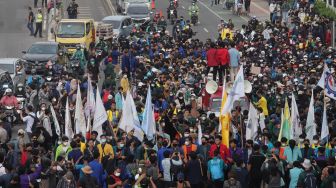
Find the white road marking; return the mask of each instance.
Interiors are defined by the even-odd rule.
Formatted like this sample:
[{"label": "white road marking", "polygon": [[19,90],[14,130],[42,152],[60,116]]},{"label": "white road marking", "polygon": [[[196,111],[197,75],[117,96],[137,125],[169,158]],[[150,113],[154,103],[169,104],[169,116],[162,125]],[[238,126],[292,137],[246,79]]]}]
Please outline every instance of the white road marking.
[{"label": "white road marking", "polygon": [[263,8],[259,5],[257,3],[251,2],[251,3],[263,12],[267,14],[268,16],[269,12],[267,9]]},{"label": "white road marking", "polygon": [[183,7],[182,5],[182,9],[185,9],[184,5]]},{"label": "white road marking", "polygon": [[206,8],[216,16],[220,19],[225,21],[223,22],[226,22],[223,18],[210,8],[202,2],[201,1],[197,1]]},{"label": "white road marking", "polygon": [[105,0],[108,6],[108,7],[112,13],[112,15],[116,15],[117,13],[113,5],[112,4],[111,0]]},{"label": "white road marking", "polygon": [[202,28],[204,29],[204,31],[208,33],[209,32],[206,28]]}]

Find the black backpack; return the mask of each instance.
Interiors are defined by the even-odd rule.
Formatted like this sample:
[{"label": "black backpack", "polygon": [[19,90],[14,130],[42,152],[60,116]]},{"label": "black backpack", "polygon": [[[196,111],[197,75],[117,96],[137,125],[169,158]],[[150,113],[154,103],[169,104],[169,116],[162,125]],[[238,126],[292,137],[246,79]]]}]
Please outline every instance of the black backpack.
[{"label": "black backpack", "polygon": [[316,188],[317,186],[317,179],[315,175],[311,172],[308,172],[305,177],[304,180],[304,187],[307,188]]},{"label": "black backpack", "polygon": [[174,165],[172,161],[174,159],[170,159],[170,165],[171,163],[170,172],[172,181],[177,179],[177,174],[181,172],[183,172],[183,166],[181,165]]},{"label": "black backpack", "polygon": [[34,119],[34,121],[32,127],[32,132],[35,132],[37,127],[37,126],[41,124],[39,119],[38,119],[36,115],[34,116],[30,114],[28,115]]}]

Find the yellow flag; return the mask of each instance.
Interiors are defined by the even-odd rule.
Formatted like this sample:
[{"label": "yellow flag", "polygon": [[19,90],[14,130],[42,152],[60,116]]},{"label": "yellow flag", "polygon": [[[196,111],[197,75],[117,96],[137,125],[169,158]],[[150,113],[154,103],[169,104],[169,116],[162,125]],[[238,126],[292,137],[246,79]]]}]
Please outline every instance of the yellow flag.
[{"label": "yellow flag", "polygon": [[226,145],[228,148],[229,144],[229,131],[230,121],[230,117],[229,113],[223,114],[222,115],[222,111],[224,107],[227,100],[227,94],[225,90],[225,83],[224,81],[222,99],[221,105],[220,116],[221,136],[222,134],[222,144]]}]

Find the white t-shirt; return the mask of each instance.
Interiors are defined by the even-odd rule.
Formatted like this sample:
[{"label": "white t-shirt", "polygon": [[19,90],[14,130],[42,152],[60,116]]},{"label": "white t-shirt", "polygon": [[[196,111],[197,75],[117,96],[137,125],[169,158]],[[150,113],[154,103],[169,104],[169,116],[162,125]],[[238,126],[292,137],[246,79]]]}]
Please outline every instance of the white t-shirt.
[{"label": "white t-shirt", "polygon": [[0,165],[0,176],[1,176],[5,174],[6,174],[5,168],[1,162]]},{"label": "white t-shirt", "polygon": [[25,129],[27,133],[32,133],[32,127],[34,123],[34,118],[30,116],[32,116],[36,117],[35,113],[32,112],[27,115],[28,116],[23,117],[23,121],[26,125],[26,129]]}]

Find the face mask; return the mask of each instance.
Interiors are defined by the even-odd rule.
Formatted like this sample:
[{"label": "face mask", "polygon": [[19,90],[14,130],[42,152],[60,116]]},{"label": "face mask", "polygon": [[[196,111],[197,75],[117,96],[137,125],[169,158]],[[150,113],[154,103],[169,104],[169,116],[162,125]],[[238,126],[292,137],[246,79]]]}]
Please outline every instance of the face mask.
[{"label": "face mask", "polygon": [[116,171],[115,176],[119,177],[120,175],[121,174],[117,172]]},{"label": "face mask", "polygon": [[203,116],[202,115],[201,119],[204,120],[207,118]]},{"label": "face mask", "polygon": [[66,146],[68,145],[68,142],[63,142],[63,145]]},{"label": "face mask", "polygon": [[190,134],[186,133],[185,132],[184,137],[189,137],[189,135]]},{"label": "face mask", "polygon": [[101,142],[104,143],[106,142],[106,139],[101,139]]},{"label": "face mask", "polygon": [[316,144],[318,143],[318,140],[314,140],[313,143]]},{"label": "face mask", "polygon": [[124,147],[124,144],[119,144],[120,147]]},{"label": "face mask", "polygon": [[178,98],[182,100],[183,98],[184,97],[180,97]]},{"label": "face mask", "polygon": [[284,143],[280,144],[284,147],[287,145]]},{"label": "face mask", "polygon": [[186,140],[185,145],[189,145],[190,143],[191,142],[187,141]]},{"label": "face mask", "polygon": [[300,138],[299,141],[301,143],[305,140]]},{"label": "face mask", "polygon": [[44,107],[41,108],[42,112],[43,111],[47,109]]}]

